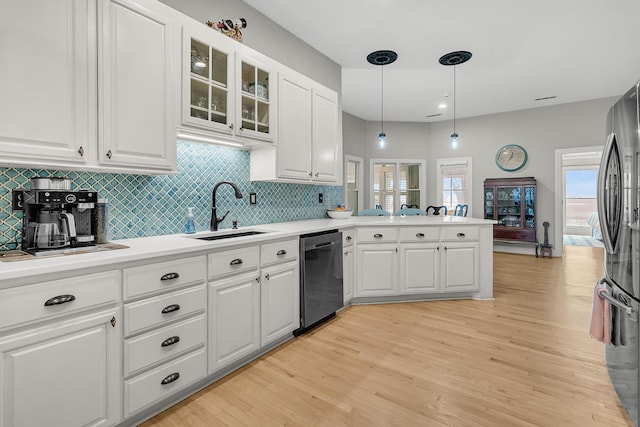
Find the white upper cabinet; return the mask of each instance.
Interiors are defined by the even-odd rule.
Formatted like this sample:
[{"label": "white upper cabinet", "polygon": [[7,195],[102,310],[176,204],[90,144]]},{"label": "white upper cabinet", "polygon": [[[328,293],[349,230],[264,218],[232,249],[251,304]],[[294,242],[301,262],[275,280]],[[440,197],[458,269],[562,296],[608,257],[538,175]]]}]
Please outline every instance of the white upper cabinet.
[{"label": "white upper cabinet", "polygon": [[83,0],[33,0],[28,2],[16,1],[3,2],[0,23],[2,34],[0,38],[0,55],[4,64],[0,69],[0,164],[24,166],[35,165],[42,167],[64,165],[83,166],[91,156],[90,141],[95,141],[96,126],[95,121],[96,111],[95,96],[91,89],[95,87],[95,2]]},{"label": "white upper cabinet", "polygon": [[178,47],[174,10],[154,0],[64,0],[58,1],[36,0],[27,2],[8,2],[3,6],[0,22],[4,34],[0,38],[0,55],[9,66],[0,68],[0,159],[0,165],[28,167],[94,170],[143,173],[167,173],[175,171],[175,115],[176,89],[179,83],[174,70]]},{"label": "white upper cabinet", "polygon": [[176,87],[178,83],[174,68],[177,58],[178,33],[173,10],[155,0],[102,0],[98,14],[99,80],[98,85],[100,130],[99,135],[99,163],[108,166],[159,169],[171,172],[175,170],[176,157],[174,107],[176,100]]},{"label": "white upper cabinet", "polygon": [[251,152],[251,180],[255,180],[337,184],[340,180],[340,154],[341,140],[338,123],[338,98],[337,93],[292,70],[282,66],[279,71],[278,88],[278,132],[276,147],[259,147]]},{"label": "white upper cabinet", "polygon": [[181,120],[178,137],[197,140],[229,142],[240,146],[273,142],[275,135],[276,92],[275,88],[277,63],[213,29],[185,16],[181,16],[183,25],[182,36],[182,87]]}]

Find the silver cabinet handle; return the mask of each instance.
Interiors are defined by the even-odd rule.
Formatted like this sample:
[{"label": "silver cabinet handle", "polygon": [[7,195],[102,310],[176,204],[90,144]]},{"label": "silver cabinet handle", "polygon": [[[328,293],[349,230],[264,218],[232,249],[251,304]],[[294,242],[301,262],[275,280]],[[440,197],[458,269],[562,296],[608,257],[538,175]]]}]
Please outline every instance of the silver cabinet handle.
[{"label": "silver cabinet handle", "polygon": [[163,314],[167,314],[176,311],[180,310],[180,308],[181,308],[179,304],[172,304],[168,306],[167,306],[161,310],[162,315]]},{"label": "silver cabinet handle", "polygon": [[82,158],[84,155],[85,150],[84,149],[81,145],[78,150],[78,153]]},{"label": "silver cabinet handle", "polygon": [[265,280],[270,280],[270,274],[266,274],[265,276]]},{"label": "silver cabinet handle", "polygon": [[457,232],[457,237],[462,238],[466,237],[465,233],[460,233],[462,232],[458,233]]},{"label": "silver cabinet handle", "polygon": [[416,236],[418,238],[423,238],[425,237],[424,233],[417,233]]},{"label": "silver cabinet handle", "polygon": [[279,250],[276,255],[279,256],[286,255],[287,253],[287,251],[283,249],[281,250]]},{"label": "silver cabinet handle", "polygon": [[243,263],[242,259],[235,259],[230,262],[230,266],[237,265],[243,264]]},{"label": "silver cabinet handle", "polygon": [[377,239],[379,239],[383,237],[383,235],[378,233],[376,235],[375,233],[373,237]]},{"label": "silver cabinet handle", "polygon": [[349,241],[353,240],[351,239],[353,238],[349,235],[350,236],[346,236],[346,240]]},{"label": "silver cabinet handle", "polygon": [[112,157],[112,153],[110,149],[106,154],[106,157],[109,159],[113,158]]}]

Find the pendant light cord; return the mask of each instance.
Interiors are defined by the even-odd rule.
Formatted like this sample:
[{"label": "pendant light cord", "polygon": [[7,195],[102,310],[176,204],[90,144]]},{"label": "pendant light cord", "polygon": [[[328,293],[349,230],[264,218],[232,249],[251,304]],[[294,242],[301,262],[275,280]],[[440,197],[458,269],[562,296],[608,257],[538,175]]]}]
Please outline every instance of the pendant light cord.
[{"label": "pendant light cord", "polygon": [[455,128],[456,114],[456,65],[453,66],[454,72],[454,86],[453,84],[454,91],[453,96],[454,94],[453,101],[453,114],[454,112],[453,121],[453,125],[454,135],[456,132],[455,133],[456,126]]},{"label": "pendant light cord", "polygon": [[384,133],[384,65],[382,65],[381,68],[381,133]]}]

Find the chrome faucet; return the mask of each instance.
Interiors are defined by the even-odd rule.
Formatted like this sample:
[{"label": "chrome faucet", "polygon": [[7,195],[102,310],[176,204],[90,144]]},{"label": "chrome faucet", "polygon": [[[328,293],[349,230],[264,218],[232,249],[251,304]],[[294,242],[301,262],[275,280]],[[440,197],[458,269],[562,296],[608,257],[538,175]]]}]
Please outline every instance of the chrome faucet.
[{"label": "chrome faucet", "polygon": [[221,219],[217,217],[216,198],[217,188],[223,184],[227,184],[234,188],[236,199],[242,198],[243,196],[236,184],[228,181],[223,181],[216,184],[213,189],[212,194],[212,212],[210,224],[210,231],[218,231],[218,225],[225,219],[229,212],[228,210]]}]

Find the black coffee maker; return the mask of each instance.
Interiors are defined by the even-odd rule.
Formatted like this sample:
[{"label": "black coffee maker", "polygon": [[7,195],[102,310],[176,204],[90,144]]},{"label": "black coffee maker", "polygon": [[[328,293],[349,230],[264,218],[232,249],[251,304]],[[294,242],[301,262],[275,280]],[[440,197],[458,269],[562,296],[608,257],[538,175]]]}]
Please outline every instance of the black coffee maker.
[{"label": "black coffee maker", "polygon": [[[36,181],[32,180],[31,190],[13,190],[13,211],[23,211],[22,230],[22,250],[35,255],[47,255],[70,252],[95,248],[95,234],[93,230],[93,213],[97,200],[97,192],[90,190],[84,190],[72,191],[70,182],[64,185],[59,184],[63,178],[57,178],[47,181],[40,178]],[[60,188],[42,188],[43,181]]]}]

